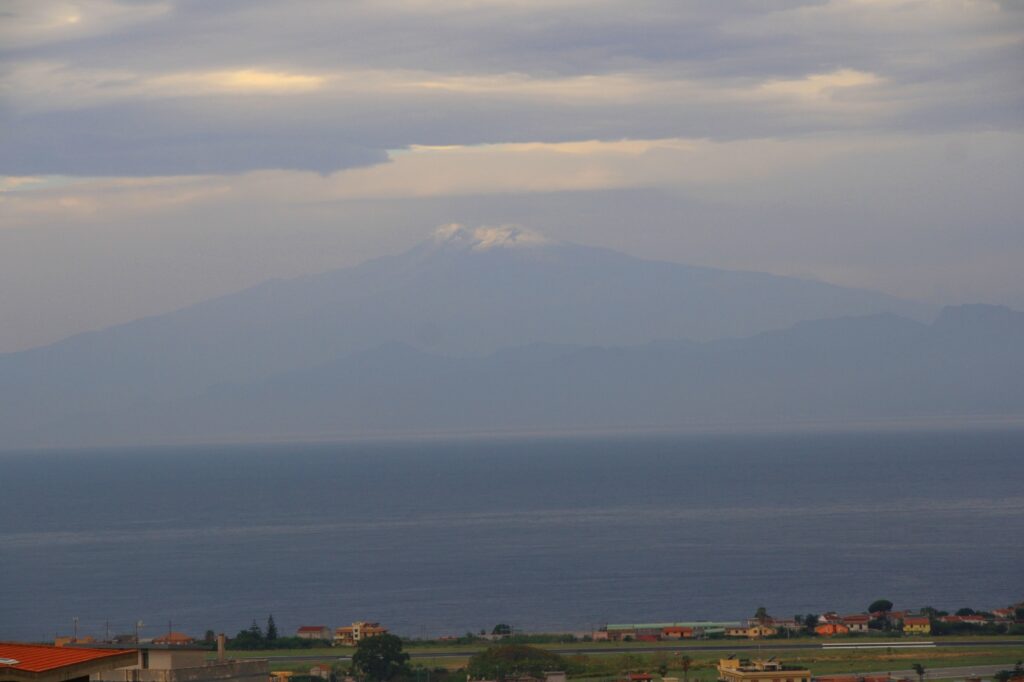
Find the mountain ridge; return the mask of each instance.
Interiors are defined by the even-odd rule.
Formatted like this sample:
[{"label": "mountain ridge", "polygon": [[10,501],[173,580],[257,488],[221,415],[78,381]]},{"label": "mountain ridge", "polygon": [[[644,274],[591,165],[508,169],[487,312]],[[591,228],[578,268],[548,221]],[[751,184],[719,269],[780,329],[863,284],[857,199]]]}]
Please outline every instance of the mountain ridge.
[{"label": "mountain ridge", "polygon": [[630,347],[535,344],[503,349],[482,357],[446,357],[398,342],[337,357],[331,361],[253,381],[213,385],[184,399],[146,402],[122,412],[85,411],[66,419],[57,418],[21,433],[23,443],[101,442],[112,434],[139,442],[170,442],[185,436],[214,439],[302,437],[311,434],[334,434],[496,431],[590,431],[604,428],[659,429],[721,424],[844,422],[883,419],[956,418],[974,415],[1024,415],[1024,313],[995,306],[974,305],[945,308],[930,325],[887,314],[811,321],[745,338],[671,344],[656,342]]}]

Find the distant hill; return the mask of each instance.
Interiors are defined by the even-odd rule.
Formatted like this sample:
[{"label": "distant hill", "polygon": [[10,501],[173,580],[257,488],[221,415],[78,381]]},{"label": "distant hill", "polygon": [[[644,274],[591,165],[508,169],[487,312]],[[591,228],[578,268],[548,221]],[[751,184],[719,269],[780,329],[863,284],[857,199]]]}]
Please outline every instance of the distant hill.
[{"label": "distant hill", "polygon": [[0,356],[0,407],[6,400],[43,406],[56,399],[90,405],[101,399],[116,409],[140,400],[187,395],[204,386],[225,381],[243,381],[326,362],[340,355],[395,342],[447,355],[483,355],[504,347],[536,343],[635,345],[659,339],[685,338],[699,340],[748,335],[816,318],[889,312],[925,319],[935,312],[929,308],[874,292],[848,289],[812,281],[643,260],[606,250],[549,242],[531,232],[510,228],[464,229],[452,226],[404,254],[374,260],[352,268],[289,280],[277,280],[170,313],[71,338],[47,347]]},{"label": "distant hill", "polygon": [[339,356],[330,361],[253,380],[213,385],[183,399],[145,401],[123,410],[84,408],[76,414],[51,414],[47,424],[6,426],[9,444],[50,444],[323,437],[372,434],[462,431],[674,428],[701,425],[747,425],[802,421],[842,422],[920,417],[1024,414],[1024,314],[1004,308],[980,305],[945,308],[931,325],[888,314],[802,322],[792,327],[740,339],[662,342],[627,347],[530,344],[478,357],[441,356],[398,342]]}]

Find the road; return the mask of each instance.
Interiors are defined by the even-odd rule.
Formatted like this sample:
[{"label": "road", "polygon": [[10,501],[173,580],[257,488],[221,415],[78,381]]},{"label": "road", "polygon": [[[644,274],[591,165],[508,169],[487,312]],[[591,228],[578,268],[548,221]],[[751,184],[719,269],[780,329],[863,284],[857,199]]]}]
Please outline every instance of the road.
[{"label": "road", "polygon": [[[769,650],[773,651],[786,650],[824,650],[823,644],[811,642],[789,644],[773,640],[765,643],[736,642],[710,645],[694,645],[635,647],[595,647],[579,648],[568,646],[545,648],[554,653],[565,655],[607,655],[631,653],[686,652],[718,651],[729,652]],[[936,642],[936,646],[947,647],[1019,647],[1024,645],[1024,640],[1011,640],[962,641]],[[426,651],[408,650],[411,658],[469,658],[480,650]],[[350,656],[299,655],[267,656],[274,661],[318,661],[333,660],[346,661],[350,660]],[[905,647],[908,642],[893,642],[893,648],[901,648],[901,644]],[[872,643],[876,646],[883,643]]]}]

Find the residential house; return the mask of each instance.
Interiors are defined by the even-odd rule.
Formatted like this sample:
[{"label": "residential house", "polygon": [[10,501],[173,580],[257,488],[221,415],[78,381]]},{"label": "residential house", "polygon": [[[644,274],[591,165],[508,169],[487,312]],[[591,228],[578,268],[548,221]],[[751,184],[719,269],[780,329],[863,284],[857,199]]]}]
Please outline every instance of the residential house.
[{"label": "residential house", "polygon": [[844,615],[841,619],[842,624],[848,628],[850,633],[868,633],[871,616],[864,614],[854,614],[852,615]]},{"label": "residential house", "polygon": [[724,633],[726,637],[742,637],[744,638],[749,637],[749,627],[743,626],[735,626],[733,627],[727,627]]},{"label": "residential house", "polygon": [[905,616],[902,621],[903,625],[901,630],[906,634],[931,634],[931,624],[929,618],[922,616]]},{"label": "residential house", "polygon": [[297,630],[296,636],[301,639],[316,640],[332,640],[332,635],[329,627],[321,625],[316,625],[312,626],[300,626]]}]

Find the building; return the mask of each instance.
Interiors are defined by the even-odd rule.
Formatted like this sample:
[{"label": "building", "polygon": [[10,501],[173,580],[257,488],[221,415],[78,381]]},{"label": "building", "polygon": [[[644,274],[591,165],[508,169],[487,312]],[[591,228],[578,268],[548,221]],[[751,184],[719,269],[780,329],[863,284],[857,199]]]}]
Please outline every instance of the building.
[{"label": "building", "polygon": [[218,639],[217,659],[207,660],[208,649],[194,645],[143,643],[135,646],[134,659],[117,667],[91,676],[91,682],[267,682],[270,673],[268,661],[255,659],[229,660],[225,658],[223,634]]},{"label": "building", "polygon": [[793,619],[786,620],[774,620],[772,625],[782,631],[795,632],[799,632],[804,629],[804,625],[801,623]]},{"label": "building", "polygon": [[981,614],[971,614],[969,615],[949,615],[940,617],[940,622],[951,624],[963,624],[979,626],[986,625],[990,620]]},{"label": "building", "polygon": [[78,647],[12,643],[0,643],[0,682],[89,682],[91,676],[111,670],[136,661],[136,650],[111,648],[103,649]]},{"label": "building", "polygon": [[179,645],[181,646],[190,645],[195,643],[195,639],[183,633],[177,632],[170,632],[165,635],[153,639],[153,644]]},{"label": "building", "polygon": [[724,632],[725,636],[730,637],[742,637],[744,638],[749,637],[749,628],[745,626],[735,626],[731,627],[727,627]]},{"label": "building", "polygon": [[702,637],[708,634],[723,633],[727,627],[737,625],[736,622],[691,621],[690,622],[654,623],[620,624],[609,624],[599,630],[595,630],[591,635],[593,641],[656,641],[664,639],[678,639],[686,637]]},{"label": "building", "polygon": [[842,624],[848,628],[850,633],[868,633],[871,616],[864,614],[855,614],[842,616]]},{"label": "building", "polygon": [[921,616],[906,616],[903,620],[902,631],[906,634],[930,634],[931,630],[931,624],[929,618]]},{"label": "building", "polygon": [[333,640],[335,645],[350,646],[356,646],[361,640],[388,633],[388,629],[375,622],[358,621],[349,626],[336,628]]},{"label": "building", "polygon": [[719,661],[717,668],[719,682],[811,682],[811,673],[809,669],[792,666],[786,666],[772,658],[766,660],[760,659],[749,660],[730,657]]},{"label": "building", "polygon": [[301,639],[318,640],[324,640],[329,641],[333,638],[329,627],[321,625],[313,626],[302,626],[298,628],[296,636]]},{"label": "building", "polygon": [[778,634],[778,629],[772,626],[764,624],[756,624],[747,628],[747,636],[752,639],[757,639],[774,636]]},{"label": "building", "polygon": [[694,628],[685,626],[669,626],[662,629],[662,634],[663,638],[671,640],[674,639],[689,639],[695,636]]},{"label": "building", "polygon": [[830,622],[821,624],[815,627],[815,633],[820,636],[829,637],[839,635],[846,635],[850,633],[850,628],[841,623],[834,623]]}]

